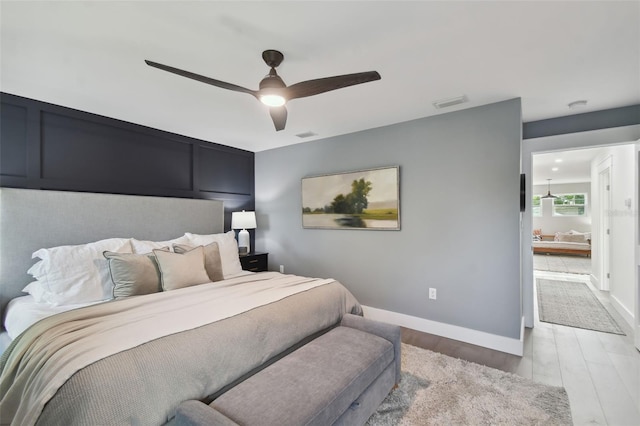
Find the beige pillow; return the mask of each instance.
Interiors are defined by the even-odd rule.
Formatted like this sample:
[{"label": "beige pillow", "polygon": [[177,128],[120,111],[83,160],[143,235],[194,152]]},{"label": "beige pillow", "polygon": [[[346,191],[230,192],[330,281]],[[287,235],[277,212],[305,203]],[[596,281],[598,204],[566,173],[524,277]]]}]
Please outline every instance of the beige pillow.
[{"label": "beige pillow", "polygon": [[[221,256],[220,255],[219,246],[217,242],[214,242],[203,247],[204,251],[204,267],[211,282],[219,281],[224,279],[222,268]],[[194,249],[195,247],[187,245],[178,244],[174,244],[173,247],[175,253],[184,254]]]},{"label": "beige pillow", "polygon": [[[162,290],[160,282],[160,272],[157,264],[155,255],[151,253],[144,254],[118,253],[107,251],[102,253],[108,261],[110,274],[114,285],[113,290],[113,297],[118,298],[155,293]],[[168,246],[163,250],[168,251]]]},{"label": "beige pillow", "polygon": [[558,241],[561,242],[569,242],[582,243],[586,243],[587,241],[584,234],[571,234],[559,233],[558,237]]},{"label": "beige pillow", "polygon": [[180,254],[158,250],[153,251],[156,257],[161,275],[162,290],[166,291],[173,290],[194,285],[206,283],[210,281],[204,266],[204,248],[200,246],[184,254]]}]

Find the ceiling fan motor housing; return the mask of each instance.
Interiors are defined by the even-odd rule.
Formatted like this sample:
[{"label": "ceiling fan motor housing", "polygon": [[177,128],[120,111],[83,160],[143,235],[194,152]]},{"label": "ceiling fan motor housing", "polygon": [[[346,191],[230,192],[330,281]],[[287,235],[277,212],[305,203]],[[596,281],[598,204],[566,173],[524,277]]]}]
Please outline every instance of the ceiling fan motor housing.
[{"label": "ceiling fan motor housing", "polygon": [[262,57],[265,62],[270,68],[274,68],[278,67],[283,60],[284,56],[280,51],[269,49],[262,52]]},{"label": "ceiling fan motor housing", "polygon": [[259,86],[259,90],[268,89],[273,89],[271,88],[278,89],[284,88],[287,86],[283,81],[277,74],[274,68],[272,68],[267,76],[260,81]]}]

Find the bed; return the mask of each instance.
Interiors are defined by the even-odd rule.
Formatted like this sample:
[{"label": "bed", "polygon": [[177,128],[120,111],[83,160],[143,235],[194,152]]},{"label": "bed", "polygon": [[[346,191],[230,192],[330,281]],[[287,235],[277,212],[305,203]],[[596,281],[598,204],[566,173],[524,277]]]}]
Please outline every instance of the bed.
[{"label": "bed", "polygon": [[[127,196],[1,188],[0,193],[0,232],[0,277],[3,317],[8,328],[1,337],[12,342],[0,358],[0,419],[2,424],[126,424],[155,425],[171,423],[177,406],[188,399],[211,400],[240,381],[338,324],[346,313],[362,315],[361,307],[350,292],[336,280],[285,275],[274,272],[250,273],[228,267],[229,233],[223,233],[223,207],[220,201]],[[51,289],[22,293],[32,279],[25,271],[37,275],[38,263],[30,258],[44,247],[86,247],[117,238],[119,247],[154,245],[162,292],[93,301],[85,288],[69,290],[80,303],[71,303]],[[194,259],[208,259],[203,247],[218,247],[221,279],[171,288],[175,272]],[[116,259],[132,257],[137,262],[149,254],[132,250],[113,255]],[[193,248],[178,255],[175,241],[192,243]],[[192,269],[201,275],[212,277],[205,264]],[[107,262],[113,282],[117,281],[111,258]],[[124,281],[115,284],[112,293],[119,288]],[[216,240],[204,245],[207,238]]]},{"label": "bed", "polygon": [[536,234],[537,238],[533,242],[533,250],[534,254],[566,254],[591,257],[591,242],[590,233],[583,233],[572,230],[567,232],[558,232],[555,234]]}]

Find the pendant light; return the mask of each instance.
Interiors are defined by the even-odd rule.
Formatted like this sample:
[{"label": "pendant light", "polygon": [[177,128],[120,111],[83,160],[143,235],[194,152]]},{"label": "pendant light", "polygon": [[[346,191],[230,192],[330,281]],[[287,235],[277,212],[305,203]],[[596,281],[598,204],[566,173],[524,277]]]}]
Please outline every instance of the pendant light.
[{"label": "pendant light", "polygon": [[553,179],[547,179],[548,181],[548,194],[540,198],[547,199],[554,199],[559,198],[556,196],[551,194],[550,191],[550,181]]}]

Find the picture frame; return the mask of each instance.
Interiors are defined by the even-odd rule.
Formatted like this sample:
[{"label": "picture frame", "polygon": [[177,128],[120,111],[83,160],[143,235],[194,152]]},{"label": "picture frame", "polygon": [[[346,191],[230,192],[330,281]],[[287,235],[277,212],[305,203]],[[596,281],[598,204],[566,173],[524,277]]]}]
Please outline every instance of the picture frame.
[{"label": "picture frame", "polygon": [[370,230],[400,230],[400,166],[385,167],[338,173],[303,177],[301,182],[302,204],[302,220],[303,228],[312,229],[347,229]]}]

